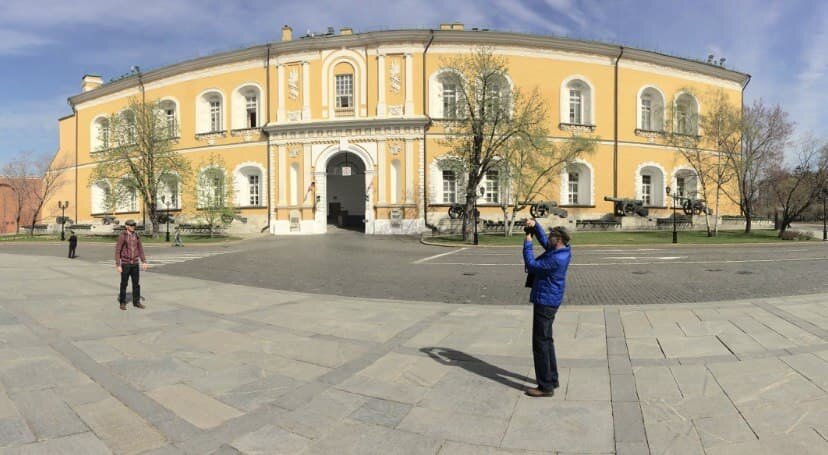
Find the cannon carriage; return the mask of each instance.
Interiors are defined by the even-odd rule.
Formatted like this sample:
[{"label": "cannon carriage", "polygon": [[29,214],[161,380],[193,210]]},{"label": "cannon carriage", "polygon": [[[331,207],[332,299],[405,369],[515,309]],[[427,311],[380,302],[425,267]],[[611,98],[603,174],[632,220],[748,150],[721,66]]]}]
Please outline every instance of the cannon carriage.
[{"label": "cannon carriage", "polygon": [[637,215],[641,217],[647,217],[649,213],[649,209],[645,207],[643,201],[634,199],[624,198],[616,198],[605,196],[603,200],[614,203],[614,213],[616,217]]}]

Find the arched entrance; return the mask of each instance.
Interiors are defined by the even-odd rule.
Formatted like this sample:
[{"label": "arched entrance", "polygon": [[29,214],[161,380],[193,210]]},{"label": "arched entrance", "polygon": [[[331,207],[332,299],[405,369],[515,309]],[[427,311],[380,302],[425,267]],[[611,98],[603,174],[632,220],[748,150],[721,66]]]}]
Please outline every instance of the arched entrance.
[{"label": "arched entrance", "polygon": [[366,232],[366,214],[369,202],[366,187],[368,181],[365,162],[356,154],[346,150],[342,150],[328,158],[325,170],[325,196],[326,224],[340,228],[362,232]]}]

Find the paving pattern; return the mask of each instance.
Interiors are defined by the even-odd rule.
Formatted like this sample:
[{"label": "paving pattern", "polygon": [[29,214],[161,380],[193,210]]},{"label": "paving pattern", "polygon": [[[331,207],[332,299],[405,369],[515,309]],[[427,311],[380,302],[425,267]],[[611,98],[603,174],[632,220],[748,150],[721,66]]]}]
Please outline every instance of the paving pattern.
[{"label": "paving pattern", "polygon": [[467,305],[353,298],[269,290],[159,274],[141,275],[149,309],[119,311],[113,297],[117,276],[106,266],[75,261],[44,261],[36,256],[0,255],[0,453],[249,454],[272,453],[321,454],[511,454],[518,453],[575,454],[735,454],[828,454],[828,295],[669,305],[569,306],[559,311],[554,330],[561,374],[561,387],[553,398],[532,399],[521,393],[533,380],[529,306]]}]

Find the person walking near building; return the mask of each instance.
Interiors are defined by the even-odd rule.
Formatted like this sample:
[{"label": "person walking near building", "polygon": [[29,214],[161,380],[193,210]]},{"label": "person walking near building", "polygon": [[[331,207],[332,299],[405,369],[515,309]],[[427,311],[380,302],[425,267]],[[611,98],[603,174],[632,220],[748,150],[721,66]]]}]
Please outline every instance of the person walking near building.
[{"label": "person walking near building", "polygon": [[183,243],[181,237],[180,227],[176,227],[176,229],[174,237],[174,242],[173,246],[176,247],[183,247]]},{"label": "person walking near building", "polygon": [[130,219],[125,222],[126,229],[119,235],[115,250],[116,269],[121,275],[120,285],[118,299],[121,310],[126,310],[126,289],[128,281],[131,277],[132,283],[132,300],[133,306],[141,309],[146,308],[140,301],[139,267],[146,271],[148,267],[140,237],[135,233],[136,225],[135,221]]},{"label": "person walking near building", "polygon": [[76,256],[76,251],[78,240],[78,239],[74,231],[70,231],[70,236],[68,240],[69,244],[69,249],[68,258],[75,258]]},{"label": "person walking near building", "polygon": [[[554,389],[559,386],[559,382],[552,327],[555,317],[564,295],[567,269],[571,259],[571,253],[569,245],[570,235],[564,227],[551,228],[547,237],[542,227],[534,220],[527,220],[526,235],[523,247],[523,256],[527,274],[527,286],[531,286],[530,300],[533,305],[533,323],[532,346],[537,387],[527,389],[526,394],[532,397],[554,396]],[[533,234],[546,251],[535,259],[533,249]]]}]

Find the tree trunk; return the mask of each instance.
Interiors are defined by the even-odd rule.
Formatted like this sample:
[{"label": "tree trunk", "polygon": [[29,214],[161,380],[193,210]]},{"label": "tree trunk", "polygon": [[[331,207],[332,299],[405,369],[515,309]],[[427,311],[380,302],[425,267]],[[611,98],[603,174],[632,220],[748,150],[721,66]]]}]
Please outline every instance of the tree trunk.
[{"label": "tree trunk", "polygon": [[466,200],[464,214],[465,212],[465,217],[462,228],[463,240],[467,242],[472,237],[473,225],[477,221],[474,213],[476,193],[476,185],[472,191],[466,190]]},{"label": "tree trunk", "polygon": [[746,212],[745,219],[745,234],[751,234],[752,222],[752,218],[750,214]]}]

